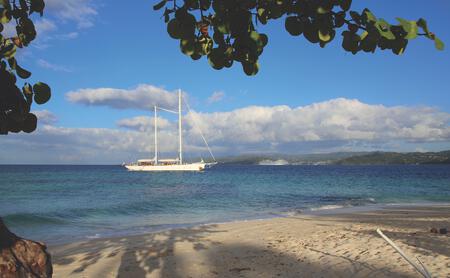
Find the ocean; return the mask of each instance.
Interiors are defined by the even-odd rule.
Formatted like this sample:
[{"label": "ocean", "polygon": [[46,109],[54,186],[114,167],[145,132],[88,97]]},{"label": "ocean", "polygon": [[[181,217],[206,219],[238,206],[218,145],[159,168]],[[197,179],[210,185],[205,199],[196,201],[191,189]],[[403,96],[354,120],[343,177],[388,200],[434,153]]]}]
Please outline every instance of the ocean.
[{"label": "ocean", "polygon": [[214,223],[275,217],[342,207],[358,207],[390,204],[450,203],[450,165],[350,166],[291,166],[287,165],[275,166],[220,164],[206,171],[197,173],[168,173],[129,172],[120,166],[102,166],[0,165],[0,215],[11,230],[20,236],[47,243],[51,245],[89,239],[139,234],[172,228],[185,227],[206,223]]}]

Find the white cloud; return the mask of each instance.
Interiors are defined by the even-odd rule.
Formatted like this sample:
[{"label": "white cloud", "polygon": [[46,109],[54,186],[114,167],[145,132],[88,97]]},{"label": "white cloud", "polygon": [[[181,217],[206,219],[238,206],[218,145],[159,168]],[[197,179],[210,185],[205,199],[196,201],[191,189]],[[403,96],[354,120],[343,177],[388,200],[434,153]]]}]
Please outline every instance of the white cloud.
[{"label": "white cloud", "polygon": [[31,113],[35,114],[38,119],[38,123],[41,124],[47,124],[51,125],[56,123],[58,120],[55,114],[47,110],[41,110],[39,111],[31,111]]},{"label": "white cloud", "polygon": [[209,98],[208,96],[207,103],[210,104],[215,103],[221,101],[225,97],[225,93],[222,91],[215,91]]},{"label": "white cloud", "polygon": [[279,145],[306,142],[347,141],[355,140],[362,141],[375,141],[402,140],[418,142],[423,141],[431,141],[450,140],[450,114],[427,107],[388,107],[381,105],[371,105],[355,100],[339,98],[302,107],[292,108],[286,106],[264,107],[252,106],[228,112],[212,113],[192,113],[188,117],[196,117],[198,124],[212,142],[242,144],[262,143]]},{"label": "white cloud", "polygon": [[[275,106],[271,107],[251,106],[227,112],[207,113],[192,112],[184,117],[184,135],[186,152],[195,156],[202,154],[206,157],[207,153],[200,136],[197,126],[202,130],[215,153],[219,155],[232,155],[242,153],[287,152],[292,154],[301,153],[343,151],[391,150],[400,151],[413,151],[419,148],[431,150],[450,146],[450,114],[430,107],[416,107],[372,105],[363,103],[357,100],[339,98],[301,107]],[[9,135],[2,138],[2,149],[0,149],[0,163],[61,163],[118,163],[153,156],[153,117],[142,116],[120,120],[117,125],[128,129],[114,128],[67,128],[43,124],[44,113],[37,113],[41,123],[36,132],[30,135],[26,134]],[[176,156],[177,144],[177,124],[166,119],[160,119],[160,150],[168,156]],[[143,102],[149,102],[147,94],[137,95],[143,97]],[[135,107],[136,99],[125,105]]]},{"label": "white cloud", "polygon": [[[10,134],[2,138],[2,147],[0,150],[0,163],[116,163],[129,162],[134,161],[139,158],[149,158],[153,157],[153,135],[147,132],[131,131],[117,129],[97,128],[68,128],[49,125],[40,125],[36,131],[30,134]],[[175,157],[177,153],[177,136],[169,131],[162,131],[158,135],[160,139],[159,149],[162,155],[169,157]],[[188,151],[196,148],[185,144]]]},{"label": "white cloud", "polygon": [[44,18],[35,21],[35,28],[38,35],[38,37],[43,37],[49,33],[54,31],[58,29],[56,25],[52,20]]},{"label": "white cloud", "polygon": [[[124,119],[123,119],[117,122],[117,126],[133,130],[142,131],[150,131],[154,129],[154,117],[140,116],[132,118]],[[171,122],[164,118],[158,117],[157,124],[160,129],[172,127],[173,125]]]},{"label": "white cloud", "polygon": [[174,109],[177,105],[178,101],[177,94],[151,85],[147,85],[143,84],[136,87],[136,88],[127,90],[125,89],[103,88],[91,89],[82,89],[67,93],[66,96],[69,101],[74,103],[78,103],[86,105],[99,106],[106,106],[118,109],[133,109],[152,110],[155,105],[165,108]]},{"label": "white cloud", "polygon": [[91,0],[46,0],[46,9],[50,14],[54,15],[63,21],[73,21],[77,23],[77,28],[88,28],[94,26],[94,18],[98,13],[93,4]]},{"label": "white cloud", "polygon": [[79,33],[77,32],[72,32],[65,34],[61,34],[57,36],[58,39],[63,40],[69,40],[76,39],[79,35]]},{"label": "white cloud", "polygon": [[37,63],[37,65],[45,69],[49,69],[58,72],[70,72],[72,71],[68,68],[64,66],[54,64],[42,59],[38,59],[36,63]]}]

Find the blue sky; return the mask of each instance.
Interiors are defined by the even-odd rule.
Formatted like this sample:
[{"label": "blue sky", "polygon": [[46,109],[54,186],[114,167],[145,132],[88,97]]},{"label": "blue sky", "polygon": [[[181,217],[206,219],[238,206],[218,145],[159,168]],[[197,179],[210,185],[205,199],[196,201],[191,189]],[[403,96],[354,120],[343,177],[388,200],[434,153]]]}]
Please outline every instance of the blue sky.
[{"label": "blue sky", "polygon": [[[269,144],[274,152],[324,152],[328,151],[378,149],[408,151],[413,150],[437,150],[450,148],[449,127],[450,100],[449,93],[450,60],[449,51],[436,51],[431,40],[419,38],[410,43],[405,54],[400,56],[378,50],[375,55],[362,53],[355,56],[342,50],[340,35],[324,49],[309,43],[302,37],[292,37],[284,29],[284,20],[278,20],[258,30],[269,34],[269,43],[260,59],[260,70],[256,77],[246,77],[238,63],[230,69],[218,71],[212,69],[204,58],[195,62],[180,52],[178,41],[171,39],[166,32],[166,25],[160,17],[161,13],[151,10],[155,1],[139,0],[128,6],[125,1],[69,1],[47,0],[48,9],[40,26],[41,34],[36,43],[19,56],[22,65],[33,72],[32,81],[46,81],[54,90],[51,102],[42,106],[35,106],[33,110],[44,111],[40,116],[52,118],[47,123],[50,127],[68,130],[77,134],[77,129],[106,129],[110,132],[130,132],[130,126],[118,125],[121,120],[151,115],[150,111],[132,105],[124,109],[116,109],[101,100],[91,105],[69,101],[67,93],[88,89],[104,88],[134,90],[141,84],[150,85],[170,93],[180,88],[188,95],[191,106],[206,118],[216,113],[228,113],[253,106],[272,107],[285,105],[292,109],[320,104],[328,111],[340,105],[329,101],[340,99],[346,116],[353,109],[361,111],[382,106],[386,112],[385,119],[378,119],[371,127],[376,134],[377,123],[393,121],[403,135],[370,136],[324,135],[333,133],[327,130],[314,131],[318,125],[328,127],[323,121],[304,122],[312,129],[301,130],[297,141],[281,142],[276,136],[234,143],[235,149],[225,148],[228,138],[212,139],[218,152],[255,152],[267,150]],[[392,22],[396,16],[410,19],[424,18],[428,21],[430,29],[449,45],[450,39],[450,1],[403,1],[354,1],[353,9],[359,11],[367,7],[377,16]],[[50,162],[94,162],[98,160],[73,154],[81,149],[74,148],[67,159],[44,154],[56,146],[48,146],[29,150],[35,157],[23,162],[34,162],[40,158]],[[18,150],[23,142],[37,142],[50,134],[42,122],[36,135],[11,135],[7,142]],[[124,149],[101,162],[116,162],[146,153],[130,149]],[[432,128],[423,121],[411,123],[408,115],[419,117],[428,114]],[[431,141],[423,134],[404,135],[407,128],[430,132]],[[105,152],[104,147],[88,146],[90,151]],[[407,110],[402,119],[397,118],[397,108]],[[264,126],[265,133],[281,133]],[[203,126],[221,132],[219,126]],[[10,154],[3,150],[4,163]],[[327,115],[329,120],[340,113]],[[389,118],[389,112],[395,114],[394,120]],[[51,141],[61,146],[65,142]],[[316,136],[305,137],[309,132]],[[140,132],[148,131],[141,126]],[[440,121],[436,128],[435,121]],[[231,114],[220,114],[225,117]]]}]

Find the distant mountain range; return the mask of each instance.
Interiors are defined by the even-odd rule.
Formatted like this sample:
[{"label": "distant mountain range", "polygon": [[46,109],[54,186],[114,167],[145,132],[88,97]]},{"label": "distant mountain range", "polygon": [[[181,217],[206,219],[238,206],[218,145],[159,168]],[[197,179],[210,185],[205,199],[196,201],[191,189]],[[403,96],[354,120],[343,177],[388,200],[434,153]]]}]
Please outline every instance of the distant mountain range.
[{"label": "distant mountain range", "polygon": [[244,155],[221,158],[218,160],[222,163],[268,165],[382,165],[405,164],[450,164],[450,149],[449,151],[433,152],[412,152],[408,153],[388,152],[342,152],[322,154],[312,154],[296,155],[276,154],[252,155]]},{"label": "distant mountain range", "polygon": [[450,151],[443,151],[441,152],[428,152],[424,153],[420,152],[403,153],[389,152],[375,152],[362,155],[353,156],[342,159],[334,162],[335,164],[346,165],[378,165],[401,164],[450,164]]}]

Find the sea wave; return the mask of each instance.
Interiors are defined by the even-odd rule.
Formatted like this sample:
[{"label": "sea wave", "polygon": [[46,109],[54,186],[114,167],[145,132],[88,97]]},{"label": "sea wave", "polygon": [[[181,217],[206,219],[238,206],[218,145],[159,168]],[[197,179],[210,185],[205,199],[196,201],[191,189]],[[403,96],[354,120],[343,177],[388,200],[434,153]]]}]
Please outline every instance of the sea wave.
[{"label": "sea wave", "polygon": [[263,160],[259,161],[258,165],[273,166],[278,166],[289,165],[289,162],[283,159],[278,159],[280,160]]},{"label": "sea wave", "polygon": [[69,223],[66,218],[56,215],[48,215],[33,213],[16,213],[18,214],[13,214],[2,216],[2,219],[8,224],[16,226],[24,226],[45,225],[57,225]]},{"label": "sea wave", "polygon": [[332,210],[353,207],[357,207],[370,205],[375,204],[377,203],[375,199],[376,198],[367,197],[369,198],[349,198],[333,204],[325,204],[309,208],[310,212],[311,211]]},{"label": "sea wave", "polygon": [[344,205],[322,205],[324,206],[310,208],[310,209],[308,210],[313,211],[330,210],[343,208],[347,207]]},{"label": "sea wave", "polygon": [[170,211],[169,206],[158,205],[148,201],[119,204],[114,204],[109,206],[97,208],[68,208],[63,210],[43,212],[27,212],[5,215],[1,215],[2,219],[7,223],[14,226],[28,227],[38,225],[60,225],[71,224],[85,221],[87,219],[101,219],[105,217],[116,217],[134,215],[145,215]]}]

